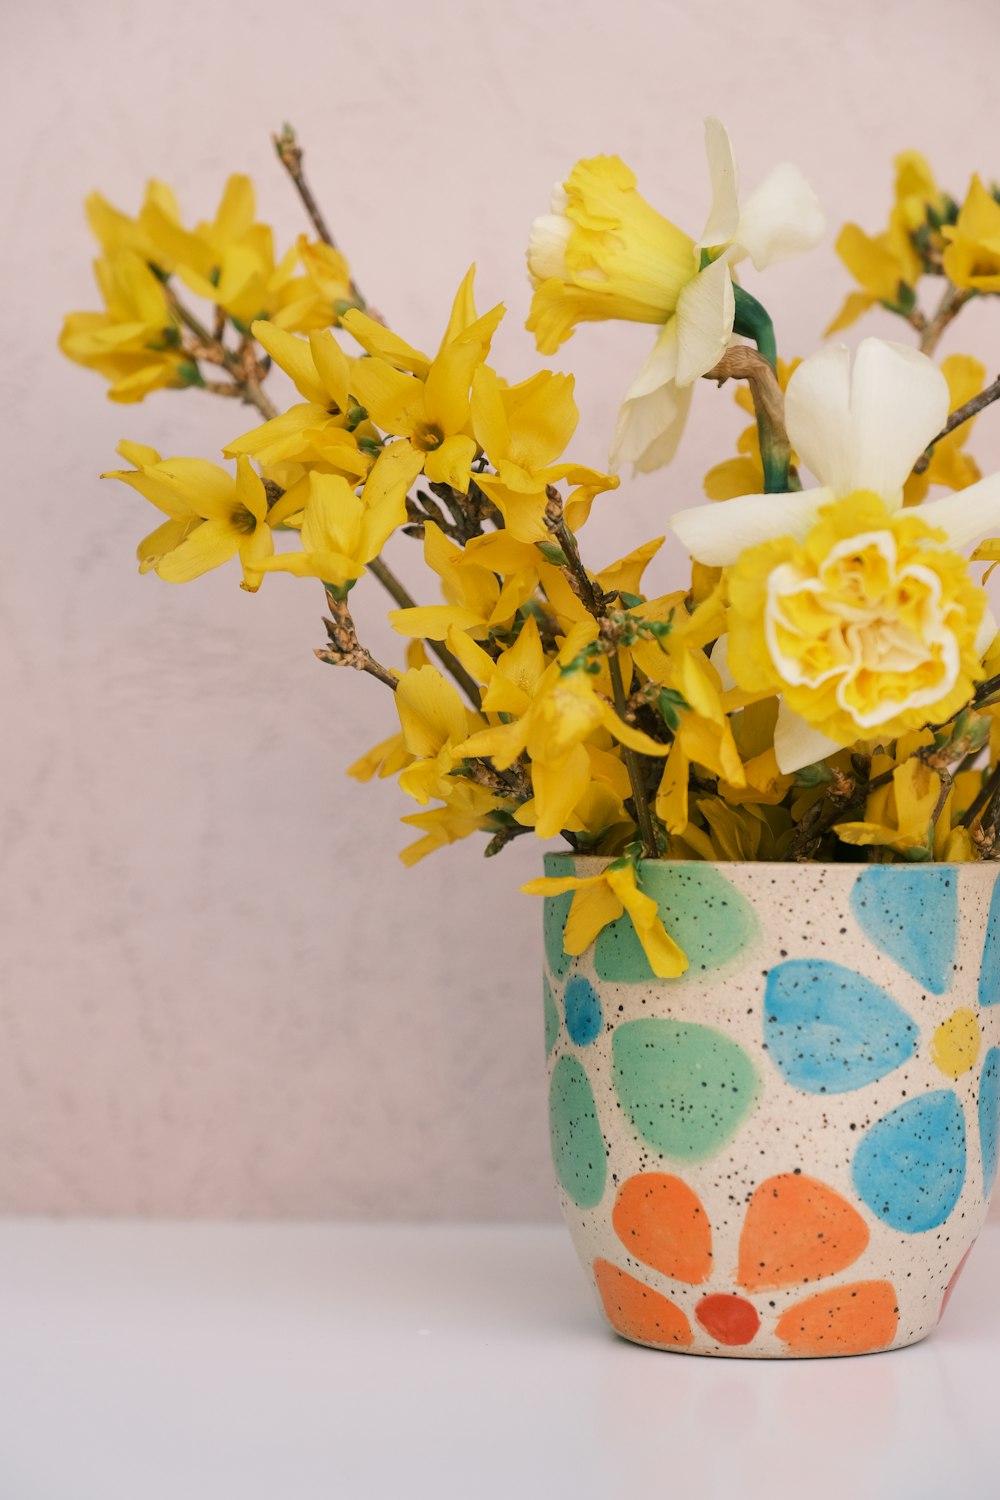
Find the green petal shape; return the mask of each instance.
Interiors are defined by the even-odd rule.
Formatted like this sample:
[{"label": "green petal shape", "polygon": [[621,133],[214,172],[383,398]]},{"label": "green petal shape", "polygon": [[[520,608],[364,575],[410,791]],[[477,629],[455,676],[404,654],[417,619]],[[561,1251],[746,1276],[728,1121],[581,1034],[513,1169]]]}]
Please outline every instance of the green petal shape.
[{"label": "green petal shape", "polygon": [[552,1072],[549,1097],[551,1146],[557,1177],[562,1188],[580,1208],[593,1208],[603,1196],[606,1178],[606,1161],[605,1144],[598,1120],[594,1098],[585,1070],[576,1058],[564,1055],[558,1059]]},{"label": "green petal shape", "polygon": [[[645,862],[641,868],[640,880],[643,891],[656,900],[665,929],[687,954],[689,966],[685,977],[695,977],[728,963],[757,939],[759,920],[750,902],[719,871],[708,865]],[[595,970],[601,979],[613,982],[636,983],[655,978],[627,913],[602,930],[596,941]]]},{"label": "green petal shape", "polygon": [[555,1044],[558,1034],[560,1022],[559,1016],[548,978],[544,976],[543,980],[544,994],[544,1030],[546,1055],[550,1054]]},{"label": "green petal shape", "polygon": [[555,897],[544,897],[544,942],[549,969],[556,978],[563,979],[573,959],[565,953],[563,945],[563,933],[574,893],[571,891]]},{"label": "green petal shape", "polygon": [[758,1102],[760,1084],[754,1065],[745,1050],[714,1027],[644,1017],[618,1026],[613,1036],[613,1082],[622,1105],[637,1132],[665,1156],[696,1161],[709,1157],[730,1140]]}]

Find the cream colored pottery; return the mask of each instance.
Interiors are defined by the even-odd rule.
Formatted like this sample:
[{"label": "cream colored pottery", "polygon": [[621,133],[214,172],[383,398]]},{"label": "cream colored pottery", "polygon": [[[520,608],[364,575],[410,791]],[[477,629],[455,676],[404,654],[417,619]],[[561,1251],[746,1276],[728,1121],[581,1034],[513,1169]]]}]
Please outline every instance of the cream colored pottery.
[{"label": "cream colored pottery", "polygon": [[[678,1352],[775,1358],[857,1354],[906,1346],[930,1334],[984,1221],[997,1168],[1000,1097],[1000,895],[996,865],[754,864],[647,861],[641,882],[690,960],[687,974],[670,981],[653,976],[626,914],[578,958],[564,954],[563,929],[572,895],[546,899],[545,1028],[549,1062],[552,1149],[566,1221],[604,1314],[619,1334],[636,1342]],[[562,854],[546,858],[547,874],[595,875],[605,861]]]}]

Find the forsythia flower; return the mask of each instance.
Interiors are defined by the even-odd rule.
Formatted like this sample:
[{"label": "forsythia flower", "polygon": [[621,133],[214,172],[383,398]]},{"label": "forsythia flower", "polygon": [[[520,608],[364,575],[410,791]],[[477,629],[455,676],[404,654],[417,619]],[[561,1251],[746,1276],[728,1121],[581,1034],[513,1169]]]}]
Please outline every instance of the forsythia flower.
[{"label": "forsythia flower", "polygon": [[400,821],[423,831],[424,837],[407,846],[400,854],[401,861],[409,867],[436,850],[480,831],[498,830],[502,825],[496,814],[505,811],[506,803],[503,799],[484,788],[461,778],[452,778],[447,788],[447,801],[444,806],[405,816]]},{"label": "forsythia flower", "polygon": [[981,592],[972,585],[963,559],[952,550],[1000,524],[1000,476],[992,476],[954,494],[897,513],[912,464],[943,424],[949,403],[946,380],[929,359],[911,349],[868,338],[858,348],[853,374],[847,348],[831,345],[803,362],[789,382],[785,405],[789,439],[822,486],[791,494],[745,496],[680,512],[671,523],[697,560],[730,570],[730,666],[741,689],[784,693],[774,740],[780,770],[792,771],[860,738],[883,737],[956,712],[981,674],[980,659],[996,628]]},{"label": "forsythia flower", "polygon": [[910,151],[897,155],[895,199],[887,230],[872,237],[854,223],[845,224],[834,246],[842,261],[861,286],[861,290],[849,293],[841,310],[824,332],[829,335],[848,326],[873,306],[880,303],[897,305],[912,297],[914,287],[922,272],[922,261],[911,236],[926,221],[929,210],[940,217],[947,206],[925,159],[918,152]]},{"label": "forsythia flower", "polygon": [[672,458],[682,431],[694,382],[721,358],[733,333],[736,312],[731,267],[748,256],[758,270],[818,243],[825,226],[814,195],[797,169],[787,164],[777,167],[741,207],[738,201],[736,166],[729,137],[719,120],[707,119],[704,130],[714,203],[698,244],[647,204],[637,191],[635,175],[618,157],[598,157],[578,162],[564,183],[554,189],[550,213],[534,222],[527,259],[535,290],[528,324],[542,353],[553,353],[582,320],[622,319],[663,325],[657,343],[625,398],[612,450],[612,466],[631,461],[640,472],[658,468]]},{"label": "forsythia flower", "polygon": [[454,686],[433,666],[407,670],[400,678],[395,697],[405,748],[414,759],[400,774],[400,788],[425,805],[432,796],[448,801],[454,785],[451,773],[467,752],[459,746],[483,723],[479,716],[465,706]]},{"label": "forsythia flower", "polygon": [[956,287],[981,292],[1000,292],[1000,204],[985,187],[977,174],[973,176],[967,195],[954,226],[944,226],[942,233],[948,243],[943,256],[944,272]]},{"label": "forsythia flower", "polygon": [[[941,783],[939,775],[917,756],[913,755],[893,770],[892,780],[868,796],[864,821],[846,821],[835,825],[836,832],[843,842],[862,846],[881,845],[909,857],[931,858],[934,830],[934,819],[940,797]],[[874,757],[872,765],[873,776],[880,772],[877,763],[883,757]]]},{"label": "forsythia flower", "polygon": [[654,974],[662,978],[676,978],[688,968],[685,954],[667,933],[660,918],[656,902],[642,892],[635,861],[627,857],[615,861],[595,876],[540,877],[520,887],[524,893],[553,897],[571,891],[575,892],[565,926],[563,941],[565,952],[573,957],[584,952],[604,928],[627,911]]},{"label": "forsythia flower", "polygon": [[520,542],[549,541],[545,518],[548,486],[565,481],[575,488],[564,504],[564,515],[571,529],[578,529],[586,520],[595,495],[618,486],[618,478],[572,463],[554,464],[576,429],[579,415],[573,395],[573,377],[542,371],[515,386],[504,386],[491,368],[480,365],[473,380],[472,422],[476,440],[497,471],[495,475],[477,474],[476,483],[502,513],[507,531]]},{"label": "forsythia flower", "polygon": [[[928,466],[923,473],[910,473],[904,485],[904,505],[913,506],[925,498],[931,485],[940,484],[954,490],[964,489],[981,479],[982,475],[976,460],[964,450],[976,418],[972,417],[935,443]],[[941,371],[947,382],[949,393],[949,414],[964,405],[983,389],[986,373],[985,366],[976,358],[955,353],[941,362]]]},{"label": "forsythia flower", "polygon": [[170,518],[138,545],[140,572],[155,570],[166,582],[187,582],[239,555],[243,568],[242,588],[254,593],[260,586],[263,568],[273,549],[266,494],[262,482],[245,457],[238,460],[235,479],[221,467],[197,458],[162,459],[154,449],[123,441],[117,451],[136,466],[133,470],[109,472],[101,477],[118,479],[135,489]]},{"label": "forsythia flower", "polygon": [[139,402],[153,390],[201,383],[197,368],[180,348],[180,336],[162,284],[137,252],[124,248],[114,256],[95,261],[95,274],[105,302],[105,312],[74,312],[66,316],[59,343],[62,352],[73,361],[98,372],[110,382],[109,399],[124,403]]}]

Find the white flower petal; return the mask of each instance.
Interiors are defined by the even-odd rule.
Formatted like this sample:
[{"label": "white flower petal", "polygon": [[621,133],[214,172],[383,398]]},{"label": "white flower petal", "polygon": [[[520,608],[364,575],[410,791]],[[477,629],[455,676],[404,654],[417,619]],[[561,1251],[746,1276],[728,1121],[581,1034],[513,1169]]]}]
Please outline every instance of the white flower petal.
[{"label": "white flower petal", "polygon": [[789,708],[785,700],[781,698],[775,729],[774,744],[778,769],[783,774],[790,774],[823,759],[844,747],[810,725],[806,720]]},{"label": "white flower petal", "polygon": [[535,218],[532,224],[529,237],[528,264],[530,273],[540,281],[554,277],[563,280],[567,279],[565,254],[572,228],[569,219],[561,215],[552,213]]},{"label": "white flower petal", "polygon": [[831,492],[823,487],[800,492],[750,495],[682,510],[670,518],[668,523],[695,559],[709,566],[726,566],[735,563],[745,549],[778,537],[791,536],[801,541],[814,525],[820,508],[832,500]]},{"label": "white flower petal", "polygon": [[791,376],[786,394],[786,423],[791,443],[811,472],[839,498],[862,488],[875,492],[894,510],[902,503],[902,486],[914,462],[946,420],[949,402],[947,381],[930,359],[912,348],[869,338],[859,345],[852,374],[848,348],[840,343],[828,346],[806,359]]},{"label": "white flower petal", "polygon": [[705,119],[705,147],[712,189],[712,206],[698,247],[716,247],[726,245],[734,238],[740,219],[738,197],[738,180],[736,163],[730,138],[723,124],[716,118],[710,117]]},{"label": "white flower petal", "polygon": [[735,314],[735,301],[730,270],[725,261],[721,259],[710,264],[685,286],[678,299],[676,317],[678,340],[677,384],[687,386],[703,375],[720,360],[730,342]]},{"label": "white flower petal", "polygon": [[735,688],[737,685],[729,664],[729,643],[728,633],[719,637],[712,647],[710,654],[710,662],[719,675],[721,691],[725,691]]},{"label": "white flower petal", "polygon": [[649,355],[629,389],[620,411],[609,462],[614,472],[627,463],[632,463],[636,472],[649,472],[666,464],[672,459],[682,436],[693,388],[680,389],[675,382],[678,357],[678,330],[676,318],[671,317],[661,331]]},{"label": "white flower petal", "polygon": [[755,268],[759,270],[817,246],[825,231],[825,219],[816,195],[798,168],[788,162],[774,168],[742,204],[735,239],[738,259],[741,253],[749,255]]},{"label": "white flower petal", "polygon": [[989,532],[1000,533],[1000,473],[987,477],[961,490],[914,507],[912,513],[931,525],[944,530],[952,548],[959,549]]},{"label": "white flower petal", "polygon": [[997,633],[998,628],[997,619],[987,604],[974,641],[974,648],[978,656],[982,657],[993,641]]}]

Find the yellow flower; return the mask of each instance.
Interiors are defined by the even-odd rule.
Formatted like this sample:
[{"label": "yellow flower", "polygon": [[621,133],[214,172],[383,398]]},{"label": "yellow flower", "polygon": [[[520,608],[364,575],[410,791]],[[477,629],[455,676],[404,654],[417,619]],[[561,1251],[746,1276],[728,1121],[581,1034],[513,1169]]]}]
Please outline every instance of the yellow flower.
[{"label": "yellow flower", "polygon": [[400,678],[395,697],[405,748],[414,759],[399,775],[400,788],[425,805],[433,796],[447,802],[452,792],[452,773],[467,753],[460,745],[483,723],[477,714],[466,707],[454,686],[433,666],[407,670]]},{"label": "yellow flower", "polygon": [[164,254],[155,237],[155,231],[163,221],[179,224],[179,211],[174,193],[168,184],[151,179],[147,184],[144,202],[138,214],[134,219],[115,208],[100,193],[94,192],[84,202],[89,226],[107,256],[112,258],[124,251],[134,251],[145,263],[153,262],[163,271],[168,273],[174,269],[174,261]]},{"label": "yellow flower", "polygon": [[967,702],[982,671],[977,636],[986,603],[983,593],[971,581],[964,558],[937,545],[944,537],[912,510],[890,514],[881,498],[862,490],[820,510],[819,520],[801,543],[788,536],[745,550],[730,572],[730,664],[738,684],[751,691],[782,692],[789,707],[831,740],[847,745],[865,737],[889,738],[931,722],[944,722]]},{"label": "yellow flower", "polygon": [[[301,531],[302,551],[281,552],[260,563],[262,571],[284,571],[298,577],[316,577],[340,589],[348,586],[361,576],[367,564],[379,554],[392,532],[406,521],[406,496],[412,477],[409,456],[398,443],[385,448],[368,476],[360,497],[350,482],[339,476],[310,471],[304,483],[306,490]],[[298,487],[286,493],[273,507],[270,518],[272,527],[287,519],[293,507],[302,504]]]},{"label": "yellow flower", "polygon": [[642,891],[635,862],[627,857],[612,863],[597,875],[588,877],[543,877],[530,881],[520,888],[525,893],[553,897],[573,890],[574,896],[566,922],[563,940],[566,953],[572,956],[581,954],[594,942],[600,931],[627,911],[653,972],[659,977],[676,978],[688,968],[685,954],[667,933],[660,918],[656,902]]},{"label": "yellow flower", "polygon": [[273,547],[265,488],[246,458],[238,459],[235,479],[221,467],[199,458],[162,459],[154,449],[123,441],[117,451],[135,466],[133,470],[109,472],[101,477],[118,479],[134,488],[169,518],[138,545],[140,572],[155,570],[165,581],[181,583],[191,580],[239,555],[243,568],[242,588],[254,593],[260,586],[262,574]]},{"label": "yellow flower", "polygon": [[983,184],[977,173],[973,178],[955,224],[944,226],[941,233],[948,242],[943,258],[943,267],[946,275],[958,288],[982,292],[1000,292],[1000,205]]},{"label": "yellow flower", "polygon": [[598,690],[594,674],[575,664],[581,650],[597,636],[595,621],[584,622],[569,633],[558,658],[547,665],[534,618],[528,618],[514,647],[504,654],[512,663],[509,675],[498,667],[483,698],[483,710],[513,716],[509,721],[478,732],[458,748],[463,755],[488,756],[499,770],[509,768],[525,751],[529,759],[535,806],[535,831],[542,838],[552,837],[565,827],[591,782],[593,772],[585,743],[606,732],[619,742],[650,756],[665,756],[668,747],[624,722]]},{"label": "yellow flower", "polygon": [[305,400],[226,445],[226,456],[246,454],[265,464],[287,461],[321,465],[327,470],[355,480],[366,476],[381,443],[376,431],[362,420],[363,414],[353,401],[351,389],[356,362],[347,356],[329,330],[314,331],[305,340],[263,321],[252,324],[252,333],[278,367],[288,374]]},{"label": "yellow flower", "polygon": [[738,200],[736,166],[728,135],[718,119],[705,121],[705,140],[714,201],[700,242],[696,242],[642,199],[633,172],[617,157],[597,157],[578,162],[564,183],[555,187],[549,213],[534,222],[527,259],[535,290],[528,322],[541,353],[554,353],[580,322],[615,318],[661,325],[662,329],[654,348],[625,397],[612,450],[612,466],[631,461],[639,471],[655,469],[671,459],[683,428],[694,382],[718,361],[730,341],[735,321],[735,297],[731,267],[748,255],[758,269],[816,244],[824,229],[814,194],[794,167],[780,165],[741,206]]},{"label": "yellow flower", "polygon": [[[931,858],[934,833],[934,820],[941,792],[940,776],[917,756],[912,756],[893,770],[891,781],[870,794],[867,800],[864,821],[844,821],[835,825],[835,832],[844,842],[862,846],[881,845],[909,857]],[[883,757],[874,757],[872,768],[873,774],[879,774],[878,763]]]},{"label": "yellow flower", "polygon": [[481,365],[474,374],[472,398],[472,422],[476,440],[497,471],[495,475],[477,474],[476,483],[503,514],[506,529],[520,542],[549,541],[545,518],[547,486],[565,482],[574,487],[564,506],[564,515],[571,529],[576,530],[585,522],[595,495],[618,486],[619,479],[576,464],[555,464],[576,429],[579,414],[573,396],[573,377],[542,371],[515,386],[504,386],[491,368]]},{"label": "yellow flower", "polygon": [[196,366],[188,362],[161,282],[134,249],[124,249],[95,263],[95,272],[105,304],[105,312],[73,312],[66,317],[59,342],[62,352],[73,361],[96,371],[110,382],[109,399],[124,403],[138,402],[153,390],[201,383]]},{"label": "yellow flower", "polygon": [[503,532],[493,533],[476,540],[487,545],[475,550],[472,542],[464,550],[451,542],[432,521],[424,526],[424,557],[428,567],[439,576],[446,604],[405,608],[389,611],[389,619],[394,629],[405,635],[444,641],[451,631],[468,632],[475,638],[486,637],[491,630],[510,626],[517,611],[534,590],[538,576],[530,572],[518,575],[512,586],[501,588],[495,572],[498,555],[515,549],[530,555],[534,550],[508,537]]},{"label": "yellow flower", "polygon": [[436,850],[480,831],[498,830],[502,825],[496,815],[507,807],[504,799],[476,784],[454,776],[445,786],[447,800],[443,806],[402,817],[402,822],[423,831],[424,836],[401,851],[400,859],[409,867]]},{"label": "yellow flower", "polygon": [[[941,484],[953,490],[964,489],[981,479],[981,471],[975,459],[964,450],[976,418],[972,418],[959,426],[935,444],[929,465],[922,474],[911,473],[904,484],[904,505],[912,506],[924,500],[932,484]],[[955,353],[942,361],[941,370],[947,380],[949,392],[949,413],[963,406],[983,389],[986,373],[985,367],[977,358]]]},{"label": "yellow flower", "polygon": [[913,232],[926,223],[929,211],[939,218],[945,211],[946,200],[936,184],[928,164],[919,152],[908,151],[896,156],[895,204],[890,214],[888,229],[872,237],[852,222],[844,226],[834,247],[847,268],[859,283],[863,290],[849,293],[840,312],[825,330],[827,336],[848,326],[877,303],[900,304],[908,299],[923,269],[922,261],[912,239]]},{"label": "yellow flower", "polygon": [[357,292],[353,285],[350,269],[347,260],[338,249],[321,241],[309,241],[306,235],[300,235],[297,242],[298,254],[308,280],[315,290],[322,304],[325,317],[323,326],[337,326],[343,312],[356,305]]}]

